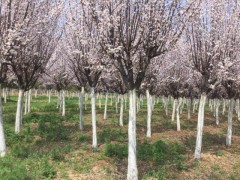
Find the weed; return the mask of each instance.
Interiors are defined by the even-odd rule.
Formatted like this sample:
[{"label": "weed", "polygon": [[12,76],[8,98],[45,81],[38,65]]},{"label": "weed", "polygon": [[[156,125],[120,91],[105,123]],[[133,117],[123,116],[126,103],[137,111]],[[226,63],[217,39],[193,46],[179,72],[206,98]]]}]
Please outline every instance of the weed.
[{"label": "weed", "polygon": [[91,139],[87,136],[85,135],[80,135],[78,139],[79,142],[86,142]]},{"label": "weed", "polygon": [[216,156],[224,156],[224,151],[221,150],[217,150],[215,153]]},{"label": "weed", "polygon": [[9,156],[0,159],[0,175],[1,179],[8,180],[17,180],[21,179],[28,180],[34,179],[31,174],[26,165],[24,161],[15,159],[15,158]]},{"label": "weed", "polygon": [[43,160],[42,162],[41,160],[41,173],[44,178],[52,178],[56,175],[56,171],[54,167],[52,167],[54,166],[50,164],[47,160]]},{"label": "weed", "polygon": [[105,128],[106,129],[102,129],[104,130],[98,133],[98,140],[102,143],[108,143],[112,141],[116,141],[123,142],[127,139],[126,134],[121,131],[121,129],[119,130],[115,129]]},{"label": "weed", "polygon": [[30,149],[29,146],[21,144],[17,144],[13,147],[12,151],[13,155],[18,158],[26,158],[28,157],[30,153]]},{"label": "weed", "polygon": [[64,152],[59,148],[55,148],[57,149],[53,149],[50,153],[51,158],[56,161],[60,161],[64,160]]},{"label": "weed", "polygon": [[128,151],[128,146],[124,144],[125,145],[115,144],[107,144],[105,150],[105,155],[109,157],[116,157],[120,159],[122,159],[126,157],[127,157]]}]

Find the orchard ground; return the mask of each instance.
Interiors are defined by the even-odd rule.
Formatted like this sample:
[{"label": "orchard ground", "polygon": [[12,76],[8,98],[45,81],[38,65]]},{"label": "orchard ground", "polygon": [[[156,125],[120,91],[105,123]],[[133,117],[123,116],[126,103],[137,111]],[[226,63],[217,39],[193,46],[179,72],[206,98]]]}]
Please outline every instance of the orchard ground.
[{"label": "orchard ground", "polygon": [[[10,179],[88,179],[96,180],[121,179],[126,179],[127,169],[127,154],[128,142],[127,137],[128,107],[124,113],[124,127],[118,126],[119,114],[116,114],[115,105],[115,99],[113,99],[113,105],[108,104],[108,119],[103,121],[104,103],[104,99],[102,99],[102,108],[100,109],[97,102],[97,120],[98,146],[98,150],[93,150],[91,146],[92,140],[90,97],[87,103],[87,109],[83,111],[84,127],[84,131],[79,131],[79,118],[78,97],[69,98],[71,99],[66,98],[66,116],[63,118],[56,107],[57,98],[53,96],[49,104],[47,96],[32,97],[31,113],[23,116],[24,128],[20,134],[15,135],[14,130],[15,116],[17,101],[17,97],[12,96],[5,105],[3,103],[4,123],[7,145],[7,154],[5,158],[0,159],[0,177],[5,180]],[[225,138],[227,130],[227,111],[224,116],[220,115],[220,126],[215,125],[215,119],[210,111],[207,104],[206,108],[203,141],[202,156],[201,161],[197,161],[193,160],[196,137],[197,117],[197,113],[192,114],[191,120],[187,120],[186,106],[181,115],[181,131],[177,132],[176,119],[173,123],[171,120],[171,105],[169,105],[169,116],[166,116],[161,100],[155,106],[152,118],[152,138],[146,138],[147,111],[145,99],[144,107],[137,113],[137,155],[138,161],[139,179],[214,179],[223,180],[227,179],[236,180],[240,178],[240,124],[234,115],[233,138],[233,142],[231,147],[225,147]]]}]

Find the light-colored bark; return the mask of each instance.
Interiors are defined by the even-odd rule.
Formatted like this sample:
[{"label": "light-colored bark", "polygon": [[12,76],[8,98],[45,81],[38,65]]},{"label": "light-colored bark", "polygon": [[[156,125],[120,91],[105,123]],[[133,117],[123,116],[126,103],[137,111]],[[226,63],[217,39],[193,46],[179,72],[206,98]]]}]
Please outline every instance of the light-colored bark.
[{"label": "light-colored bark", "polygon": [[48,90],[48,103],[51,103],[51,90]]},{"label": "light-colored bark", "polygon": [[177,118],[177,131],[180,131],[181,130],[180,121],[180,109],[182,102],[182,98],[179,98],[178,101],[176,110]]},{"label": "light-colored bark", "polygon": [[[2,104],[2,100],[0,96],[0,156],[3,157],[5,156],[6,152],[6,147],[5,136],[4,132],[3,119],[3,115]],[[1,93],[1,83],[0,85],[0,95]]]},{"label": "light-colored bark", "polygon": [[168,115],[168,97],[163,97],[163,102],[166,115],[167,117]]},{"label": "light-colored bark", "polygon": [[20,89],[19,88],[19,92],[17,106],[16,116],[15,125],[15,133],[19,133],[21,131],[22,123],[22,108],[23,102],[24,90]]},{"label": "light-colored bark", "polygon": [[92,115],[92,146],[93,148],[97,148],[97,133],[96,128],[97,130],[96,123],[96,102],[95,91],[94,87],[91,87],[91,99]]},{"label": "light-colored bark", "polygon": [[26,115],[27,114],[27,110],[28,106],[27,107],[28,101],[28,91],[26,91],[25,94],[25,98],[24,111],[24,115]]},{"label": "light-colored bark", "polygon": [[234,106],[235,101],[232,97],[232,99],[230,99],[230,101],[228,113],[228,127],[226,139],[226,144],[227,146],[231,146],[232,134],[232,121]]},{"label": "light-colored bark", "polygon": [[28,98],[27,109],[27,113],[30,113],[31,109],[31,97],[32,91],[31,88],[28,92]]},{"label": "light-colored bark", "polygon": [[128,136],[128,165],[127,180],[138,180],[138,175],[136,149],[136,93],[135,89],[129,91],[129,117]]},{"label": "light-colored bark", "polygon": [[226,103],[224,98],[223,100],[223,104],[222,115],[226,114],[225,113],[226,107]]},{"label": "light-colored bark", "polygon": [[123,116],[124,102],[124,97],[125,96],[121,95],[121,99],[120,110],[120,114],[119,125],[122,126],[123,126]]},{"label": "light-colored bark", "polygon": [[107,114],[108,100],[108,93],[106,93],[105,102],[104,115],[104,120],[108,119],[107,118]]},{"label": "light-colored bark", "polygon": [[66,113],[65,108],[65,90],[62,90],[62,116],[65,116]]},{"label": "light-colored bark", "polygon": [[117,115],[118,113],[118,101],[116,96],[115,98],[115,109]]},{"label": "light-colored bark", "polygon": [[3,89],[4,93],[4,97],[3,95],[4,99],[4,103],[7,103],[7,99],[8,89],[6,88]]},{"label": "light-colored bark", "polygon": [[79,124],[80,130],[83,130],[83,102],[84,88],[82,87],[81,91],[79,93],[79,108],[80,112],[79,119]]},{"label": "light-colored bark", "polygon": [[220,100],[218,99],[214,100],[216,101],[215,104],[215,109],[217,110],[215,110],[216,124],[219,125],[219,114]]},{"label": "light-colored bark", "polygon": [[235,105],[236,103],[235,108],[235,109],[237,116],[237,120],[239,120],[240,118],[240,104],[239,99],[237,99]]},{"label": "light-colored bark", "polygon": [[172,121],[174,121],[175,117],[176,108],[177,104],[177,99],[174,99],[173,102],[172,115]]},{"label": "light-colored bark", "polygon": [[152,111],[153,107],[152,109],[153,104],[152,100],[152,96],[149,92],[149,90],[146,90],[147,102],[147,137],[151,137],[151,123]]},{"label": "light-colored bark", "polygon": [[101,96],[99,96],[98,101],[99,99],[99,104],[98,102],[99,105],[100,110],[101,108]]},{"label": "light-colored bark", "polygon": [[124,99],[124,107],[126,111],[127,108],[127,96],[125,94]]},{"label": "light-colored bark", "polygon": [[38,90],[36,88],[35,91],[35,99],[37,96]]},{"label": "light-colored bark", "polygon": [[201,94],[201,97],[199,107],[198,116],[197,133],[196,143],[195,152],[195,156],[194,154],[195,159],[199,160],[201,156],[202,141],[202,137],[204,122],[204,112],[206,99],[207,97],[205,93]]},{"label": "light-colored bark", "polygon": [[87,110],[87,107],[88,95],[89,94],[85,93],[84,104],[85,110]]},{"label": "light-colored bark", "polygon": [[187,100],[187,106],[188,116],[188,120],[192,119],[191,118],[191,99],[189,97]]}]

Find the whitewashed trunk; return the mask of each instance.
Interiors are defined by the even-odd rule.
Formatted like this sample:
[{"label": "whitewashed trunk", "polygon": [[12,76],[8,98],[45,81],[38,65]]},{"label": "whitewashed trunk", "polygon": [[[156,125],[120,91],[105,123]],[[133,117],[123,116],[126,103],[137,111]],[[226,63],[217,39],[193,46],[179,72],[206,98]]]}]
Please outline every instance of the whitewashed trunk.
[{"label": "whitewashed trunk", "polygon": [[214,100],[216,101],[215,104],[215,108],[216,108],[215,112],[216,116],[215,114],[216,120],[216,125],[219,125],[219,108],[220,104],[219,99]]},{"label": "whitewashed trunk", "polygon": [[17,107],[16,115],[15,126],[15,133],[19,133],[21,129],[22,125],[22,108],[23,102],[24,90],[20,89],[19,90],[18,100]]},{"label": "whitewashed trunk", "polygon": [[194,99],[193,102],[193,113],[195,113],[196,105],[196,99]]},{"label": "whitewashed trunk", "polygon": [[112,107],[113,103],[113,95],[110,96],[111,98],[110,104]]},{"label": "whitewashed trunk", "polygon": [[165,110],[166,116],[168,116],[168,98],[167,97],[163,97],[163,101]]},{"label": "whitewashed trunk", "polygon": [[27,109],[28,105],[27,107],[28,103],[28,91],[26,91],[25,94],[25,98],[24,111],[24,115],[28,114],[27,113]]},{"label": "whitewashed trunk", "polygon": [[224,98],[223,100],[223,104],[222,115],[226,114],[225,113],[226,107],[226,103]]},{"label": "whitewashed trunk", "polygon": [[57,99],[58,97],[57,102],[57,108],[60,108],[61,106],[61,91],[57,91]]},{"label": "whitewashed trunk", "polygon": [[124,107],[126,111],[127,108],[127,96],[125,94],[124,101]]},{"label": "whitewashed trunk", "polygon": [[98,102],[99,105],[100,110],[101,108],[101,97],[100,95],[98,99],[99,103]]},{"label": "whitewashed trunk", "polygon": [[172,115],[172,121],[174,121],[175,117],[176,108],[177,104],[177,99],[174,99],[173,102]]},{"label": "whitewashed trunk", "polygon": [[216,99],[214,99],[213,102],[213,108],[212,113],[213,111],[213,116],[216,117]]},{"label": "whitewashed trunk", "polygon": [[235,111],[237,116],[237,120],[239,120],[240,116],[239,110],[240,106],[239,99],[237,99],[235,103]]},{"label": "whitewashed trunk", "polygon": [[138,180],[138,174],[137,163],[136,144],[136,93],[135,89],[130,91],[129,92],[129,117],[128,136],[128,165],[127,180]]},{"label": "whitewashed trunk", "polygon": [[176,110],[177,118],[177,131],[180,131],[181,130],[180,123],[180,109],[182,102],[182,98],[179,98],[178,103]]},{"label": "whitewashed trunk", "polygon": [[65,116],[66,112],[65,111],[65,90],[62,90],[62,116]]},{"label": "whitewashed trunk", "polygon": [[108,93],[106,93],[105,102],[104,115],[104,120],[108,119],[107,118],[107,113],[108,99]]},{"label": "whitewashed trunk", "polygon": [[91,99],[92,115],[92,146],[94,149],[97,148],[97,133],[96,128],[97,130],[96,123],[96,102],[95,91],[94,87],[91,87]]},{"label": "whitewashed trunk", "polygon": [[89,94],[85,93],[84,104],[85,110],[87,110],[87,107],[88,95]]},{"label": "whitewashed trunk", "polygon": [[8,89],[6,88],[4,88],[4,103],[7,103],[7,97]]},{"label": "whitewashed trunk", "polygon": [[191,118],[191,99],[189,97],[187,100],[187,106],[188,116],[188,120],[192,119]]},{"label": "whitewashed trunk", "polygon": [[30,113],[31,109],[31,95],[32,91],[31,88],[28,92],[28,98],[27,109],[27,113]]},{"label": "whitewashed trunk", "polygon": [[81,91],[79,93],[79,108],[80,112],[79,119],[79,126],[80,130],[83,130],[83,100],[84,88],[82,87]]},{"label": "whitewashed trunk", "polygon": [[149,90],[146,90],[147,102],[147,137],[151,137],[151,124],[152,110],[153,103],[152,101],[152,97],[150,93],[149,94]]},{"label": "whitewashed trunk", "polygon": [[[6,153],[6,149],[5,136],[4,132],[3,119],[3,115],[2,104],[2,100],[0,96],[0,156],[3,157],[4,157]],[[1,93],[1,84],[0,86],[0,95]]]},{"label": "whitewashed trunk", "polygon": [[228,113],[228,127],[226,139],[226,144],[227,146],[231,146],[232,132],[232,119],[233,115],[234,105],[235,102],[233,98],[231,99],[230,100],[230,101]]},{"label": "whitewashed trunk", "polygon": [[140,99],[138,97],[136,101],[137,103],[136,108],[138,109],[136,110],[137,112],[138,113],[140,109]]},{"label": "whitewashed trunk", "polygon": [[117,115],[118,113],[118,102],[116,97],[115,102],[115,109]]},{"label": "whitewashed trunk", "polygon": [[123,126],[123,116],[124,102],[124,97],[125,96],[121,95],[121,100],[120,104],[121,102],[120,107],[120,114],[119,125],[122,126]]},{"label": "whitewashed trunk", "polygon": [[38,90],[36,88],[35,91],[35,99],[37,96]]},{"label": "whitewashed trunk", "polygon": [[201,156],[202,141],[202,137],[204,122],[204,112],[206,99],[207,97],[205,93],[201,94],[201,97],[199,107],[198,116],[197,133],[196,143],[195,152],[195,156],[194,154],[195,159],[199,160]]},{"label": "whitewashed trunk", "polygon": [[186,99],[184,99],[186,98],[182,99],[182,102],[180,106],[180,114],[182,114],[182,110],[183,111]]},{"label": "whitewashed trunk", "polygon": [[51,90],[48,90],[48,103],[51,103]]}]

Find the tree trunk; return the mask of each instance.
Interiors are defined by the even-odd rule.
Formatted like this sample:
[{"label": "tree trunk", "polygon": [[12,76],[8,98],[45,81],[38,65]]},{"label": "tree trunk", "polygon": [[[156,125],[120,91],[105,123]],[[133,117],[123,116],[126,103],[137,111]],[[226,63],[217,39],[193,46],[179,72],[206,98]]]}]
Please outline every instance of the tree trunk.
[{"label": "tree trunk", "polygon": [[167,117],[168,115],[168,98],[167,97],[163,97],[163,102],[166,115]]},{"label": "tree trunk", "polygon": [[120,117],[119,122],[120,126],[123,126],[123,116],[124,102],[124,97],[125,96],[121,95],[121,99],[120,112]]},{"label": "tree trunk", "polygon": [[65,90],[63,90],[62,93],[62,116],[65,116]]},{"label": "tree trunk", "polygon": [[205,93],[201,94],[201,97],[199,107],[198,116],[197,133],[196,143],[195,152],[195,159],[199,160],[201,156],[202,139],[203,128],[204,124],[204,112],[206,99],[207,97]]},{"label": "tree trunk", "polygon": [[225,113],[226,107],[226,103],[224,98],[223,100],[223,104],[222,115],[226,114]]},{"label": "tree trunk", "polygon": [[7,103],[7,92],[8,92],[7,88],[2,89],[4,90],[4,103]]},{"label": "tree trunk", "polygon": [[230,100],[230,101],[228,113],[228,127],[226,139],[226,144],[227,146],[231,146],[232,132],[232,120],[234,105],[235,102],[233,98],[231,99]]},{"label": "tree trunk", "polygon": [[193,113],[195,113],[196,105],[196,99],[194,99],[193,102]]},{"label": "tree trunk", "polygon": [[111,93],[111,99],[110,104],[112,107],[113,103],[113,95]]},{"label": "tree trunk", "polygon": [[116,96],[115,99],[116,97],[115,102],[115,109],[117,115],[118,113],[118,98]]},{"label": "tree trunk", "polygon": [[18,100],[17,107],[16,115],[15,128],[15,133],[19,133],[21,129],[22,125],[22,110],[23,100],[24,90],[20,89],[19,90]]},{"label": "tree trunk", "polygon": [[27,109],[27,113],[30,113],[31,109],[31,92],[32,94],[31,88],[28,92],[28,98]]},{"label": "tree trunk", "polygon": [[51,90],[48,90],[48,103],[52,102],[51,101]]},{"label": "tree trunk", "polygon": [[216,120],[216,124],[219,125],[219,108],[220,104],[219,99],[214,100],[217,102],[215,102],[216,104],[215,103],[216,108],[215,106],[216,110],[215,109],[216,116],[215,114]]},{"label": "tree trunk", "polygon": [[108,119],[107,118],[107,113],[108,99],[108,93],[106,93],[105,103],[104,114],[104,120]]},{"label": "tree trunk", "polygon": [[[3,116],[2,103],[2,99],[0,96],[0,156],[3,157],[4,157],[6,153],[6,149],[5,136],[4,131],[3,120]],[[0,85],[0,95],[1,93],[1,83]]]},{"label": "tree trunk", "polygon": [[177,117],[177,131],[180,131],[181,130],[180,123],[180,109],[182,102],[182,98],[179,98],[177,107],[176,111]]},{"label": "tree trunk", "polygon": [[83,130],[83,100],[84,88],[82,87],[81,91],[79,93],[79,107],[80,111],[79,120],[79,124],[80,130]]},{"label": "tree trunk", "polygon": [[85,110],[87,110],[87,106],[88,96],[87,92],[86,94],[85,92],[84,103]]},{"label": "tree trunk", "polygon": [[173,102],[172,115],[172,121],[174,121],[175,117],[176,108],[177,104],[177,99],[174,99]]},{"label": "tree trunk", "polygon": [[189,97],[187,100],[187,106],[188,116],[188,120],[192,119],[191,118],[191,99]]},{"label": "tree trunk", "polygon": [[152,97],[150,93],[149,94],[149,90],[146,90],[147,100],[147,137],[151,137],[151,124],[152,110],[153,103],[152,101]]},{"label": "tree trunk", "polygon": [[94,87],[91,87],[91,98],[92,114],[92,134],[93,132],[92,137],[92,146],[94,149],[97,148],[97,138],[96,123],[96,111],[95,106],[96,108],[96,102],[95,91]]},{"label": "tree trunk", "polygon": [[127,108],[127,96],[125,94],[124,99],[124,105],[126,111]]},{"label": "tree trunk", "polygon": [[136,93],[135,89],[129,91],[129,117],[128,136],[128,165],[127,180],[137,180],[138,178],[137,160],[136,151]]},{"label": "tree trunk", "polygon": [[37,89],[35,89],[35,99],[37,96]]},{"label": "tree trunk", "polygon": [[100,95],[98,101],[99,99],[99,107],[101,110],[101,97]]},{"label": "tree trunk", "polygon": [[27,113],[27,111],[28,105],[27,107],[28,103],[28,93],[30,92],[26,91],[25,94],[25,98],[24,111],[24,115],[28,114]]}]

